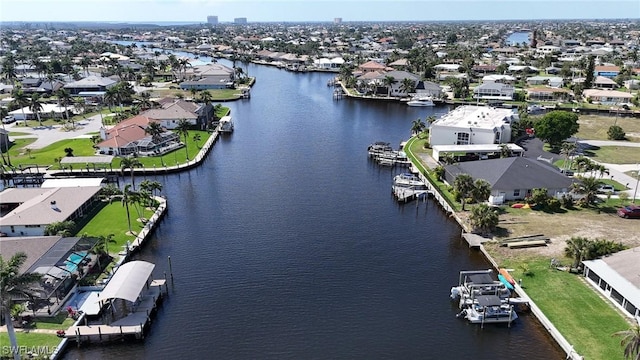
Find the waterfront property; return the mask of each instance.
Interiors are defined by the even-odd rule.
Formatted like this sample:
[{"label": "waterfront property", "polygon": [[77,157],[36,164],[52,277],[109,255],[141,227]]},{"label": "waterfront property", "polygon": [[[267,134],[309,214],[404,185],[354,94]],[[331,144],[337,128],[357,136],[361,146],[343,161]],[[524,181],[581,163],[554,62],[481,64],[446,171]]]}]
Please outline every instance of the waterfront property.
[{"label": "waterfront property", "polygon": [[461,174],[467,174],[476,179],[485,179],[491,186],[491,195],[490,200],[495,204],[500,204],[504,202],[524,199],[532,194],[533,189],[540,188],[546,189],[549,196],[555,197],[569,192],[573,181],[551,166],[538,161],[523,157],[510,157],[506,158],[464,162],[445,166],[445,178],[447,183],[453,184],[457,176]]},{"label": "waterfront property", "polygon": [[489,107],[473,106],[466,105],[459,107],[438,119],[430,126],[429,139],[430,146],[437,145],[461,145],[484,144],[496,144],[507,143],[511,141],[511,123],[519,120],[518,115],[509,109],[501,109]]},{"label": "waterfront property", "polygon": [[174,149],[180,147],[180,140],[178,135],[174,132],[165,130],[157,136],[153,136],[147,133],[146,130],[150,123],[158,121],[145,115],[139,115],[123,121],[110,129],[101,129],[100,136],[104,140],[95,145],[101,154],[120,156],[125,156],[134,154],[149,155],[161,154]]},{"label": "waterfront property", "polygon": [[15,188],[5,189],[2,193],[2,207],[0,231],[7,236],[43,236],[47,225],[53,223],[80,219],[94,207],[97,201],[101,186],[89,186],[74,188],[70,187],[48,188]]},{"label": "waterfront property", "polygon": [[639,247],[628,249],[600,259],[583,261],[585,277],[591,285],[619,308],[629,317],[636,318],[640,317],[640,279],[638,275],[640,272],[640,262],[638,262],[640,251]]}]

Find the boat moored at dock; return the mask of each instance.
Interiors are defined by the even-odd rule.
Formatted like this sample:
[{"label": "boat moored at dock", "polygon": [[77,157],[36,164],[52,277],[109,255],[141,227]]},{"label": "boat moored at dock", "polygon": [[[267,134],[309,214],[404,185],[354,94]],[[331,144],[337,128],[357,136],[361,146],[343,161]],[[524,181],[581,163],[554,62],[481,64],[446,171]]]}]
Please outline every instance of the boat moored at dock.
[{"label": "boat moored at dock", "polygon": [[421,107],[431,107],[435,105],[432,98],[429,96],[418,96],[410,99],[407,103],[408,106]]},{"label": "boat moored at dock", "polygon": [[232,133],[234,130],[234,124],[232,119],[231,116],[224,116],[220,119],[219,124],[219,132],[222,133]]}]

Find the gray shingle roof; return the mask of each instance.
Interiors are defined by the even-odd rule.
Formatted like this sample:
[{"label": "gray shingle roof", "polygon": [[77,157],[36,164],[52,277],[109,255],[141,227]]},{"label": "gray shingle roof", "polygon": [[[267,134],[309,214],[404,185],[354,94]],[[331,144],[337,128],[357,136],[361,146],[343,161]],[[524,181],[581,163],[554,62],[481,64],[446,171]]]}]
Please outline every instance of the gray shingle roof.
[{"label": "gray shingle roof", "polygon": [[522,157],[508,157],[510,158],[494,159],[466,162],[445,166],[446,171],[455,177],[460,174],[468,174],[475,179],[483,179],[491,184],[492,189],[503,190],[544,188],[551,189],[563,189],[568,188],[572,185],[572,180],[561,173],[556,169],[539,161],[534,160]]}]

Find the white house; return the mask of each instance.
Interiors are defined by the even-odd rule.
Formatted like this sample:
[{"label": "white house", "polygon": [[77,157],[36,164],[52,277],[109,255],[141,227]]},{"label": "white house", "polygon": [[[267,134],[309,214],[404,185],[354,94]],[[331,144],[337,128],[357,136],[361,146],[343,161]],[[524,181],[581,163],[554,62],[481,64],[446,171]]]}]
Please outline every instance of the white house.
[{"label": "white house", "polygon": [[626,103],[630,103],[633,97],[631,94],[624,92],[613,90],[588,89],[583,91],[583,96],[588,100],[599,103],[609,105],[619,104]]},{"label": "white house", "polygon": [[518,115],[509,109],[499,109],[490,107],[478,106],[460,106],[431,124],[429,135],[429,143],[432,145],[461,145],[484,144],[498,144],[511,142],[511,123],[518,120]]},{"label": "white house", "polygon": [[7,236],[42,236],[47,225],[52,223],[79,219],[91,210],[98,199],[98,194],[101,188],[100,186],[89,186],[83,187],[35,188],[10,188],[2,191],[2,204],[6,213],[0,219],[0,231]]},{"label": "white house", "polygon": [[477,99],[496,100],[513,100],[513,96],[515,91],[514,87],[512,85],[501,83],[495,82],[493,83],[484,83],[478,86],[473,89],[473,97]]}]

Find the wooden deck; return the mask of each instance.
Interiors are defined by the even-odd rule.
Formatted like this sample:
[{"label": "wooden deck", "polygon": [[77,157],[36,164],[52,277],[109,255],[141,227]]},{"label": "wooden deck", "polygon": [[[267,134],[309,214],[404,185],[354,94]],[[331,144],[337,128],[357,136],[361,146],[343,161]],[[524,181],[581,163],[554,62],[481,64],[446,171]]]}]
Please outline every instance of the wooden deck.
[{"label": "wooden deck", "polygon": [[103,335],[107,340],[114,337],[123,337],[127,335],[132,335],[138,338],[142,338],[144,333],[145,327],[149,322],[151,313],[156,307],[162,295],[162,287],[167,285],[165,279],[157,279],[152,281],[149,287],[142,296],[140,301],[134,305],[132,313],[110,324],[82,325],[74,325],[68,328],[65,333],[66,338],[74,339],[79,342],[86,340],[103,340]]},{"label": "wooden deck", "polygon": [[485,242],[493,240],[476,234],[470,233],[463,233],[462,236],[467,242],[470,248],[478,248]]}]

